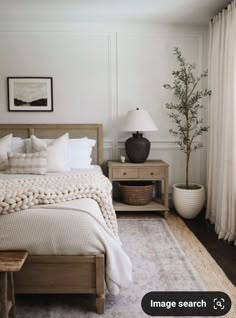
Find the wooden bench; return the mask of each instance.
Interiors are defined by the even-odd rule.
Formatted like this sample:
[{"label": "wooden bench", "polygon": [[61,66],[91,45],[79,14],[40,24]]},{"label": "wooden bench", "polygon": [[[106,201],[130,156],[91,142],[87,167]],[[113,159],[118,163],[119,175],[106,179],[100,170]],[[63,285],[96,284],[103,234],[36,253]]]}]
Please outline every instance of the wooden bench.
[{"label": "wooden bench", "polygon": [[27,251],[0,251],[0,318],[15,318],[15,298],[14,289],[13,272],[18,272],[23,265],[28,255]]}]

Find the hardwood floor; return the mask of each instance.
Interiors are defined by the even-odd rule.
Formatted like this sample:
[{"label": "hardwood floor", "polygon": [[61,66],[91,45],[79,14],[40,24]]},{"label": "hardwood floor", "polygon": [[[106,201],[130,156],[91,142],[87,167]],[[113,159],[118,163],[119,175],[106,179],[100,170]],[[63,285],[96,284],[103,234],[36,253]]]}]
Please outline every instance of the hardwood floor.
[{"label": "hardwood floor", "polygon": [[205,247],[208,251],[225,273],[232,283],[236,286],[236,246],[232,243],[225,242],[224,240],[219,240],[217,234],[215,233],[214,226],[209,221],[205,219],[205,211],[203,211],[198,217],[192,220],[184,220],[185,223]]}]

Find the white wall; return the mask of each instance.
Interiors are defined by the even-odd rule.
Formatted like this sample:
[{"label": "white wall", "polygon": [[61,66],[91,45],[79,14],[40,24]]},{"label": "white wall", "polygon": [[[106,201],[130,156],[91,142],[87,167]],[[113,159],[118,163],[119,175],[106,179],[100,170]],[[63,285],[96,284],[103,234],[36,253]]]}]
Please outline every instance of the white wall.
[{"label": "white wall", "polygon": [[[159,128],[158,132],[146,134],[152,143],[150,159],[162,159],[170,163],[170,183],[184,181],[184,156],[179,151],[168,131],[172,124],[167,115],[167,111],[164,105],[171,97],[168,91],[163,88],[163,84],[172,81],[171,72],[177,65],[172,53],[173,46],[178,46],[186,57],[197,64],[199,73],[207,63],[207,27],[159,25],[144,25],[86,24],[17,24],[13,25],[0,24],[0,123],[104,123],[104,153],[105,159],[114,159],[124,152],[124,141],[130,134],[120,132],[120,124],[127,111],[139,107],[148,110]],[[53,76],[54,113],[11,113],[7,111],[7,87],[6,76]],[[191,181],[205,183],[205,152],[194,153],[191,163]]]}]

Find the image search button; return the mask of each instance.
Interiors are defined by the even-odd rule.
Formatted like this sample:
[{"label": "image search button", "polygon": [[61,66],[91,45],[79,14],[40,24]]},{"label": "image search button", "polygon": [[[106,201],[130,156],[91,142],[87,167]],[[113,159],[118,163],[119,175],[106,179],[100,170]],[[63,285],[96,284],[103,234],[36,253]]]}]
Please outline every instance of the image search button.
[{"label": "image search button", "polygon": [[194,316],[222,316],[229,312],[231,305],[231,300],[229,296],[223,292],[207,292],[203,291],[199,292],[185,292],[187,291],[179,292],[160,292],[153,291],[146,294],[143,298],[141,303],[143,311],[148,315],[153,316]]}]

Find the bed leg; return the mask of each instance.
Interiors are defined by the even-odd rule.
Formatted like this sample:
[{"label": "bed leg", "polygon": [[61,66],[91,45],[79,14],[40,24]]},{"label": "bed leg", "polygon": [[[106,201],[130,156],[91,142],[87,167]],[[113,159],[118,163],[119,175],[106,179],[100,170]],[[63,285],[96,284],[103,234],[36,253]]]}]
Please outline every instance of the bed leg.
[{"label": "bed leg", "polygon": [[103,254],[101,255],[97,255],[96,258],[96,309],[98,314],[103,314],[104,312],[105,294],[105,288],[104,283],[105,275],[104,260],[104,256]]},{"label": "bed leg", "polygon": [[104,314],[104,309],[105,299],[104,294],[100,294],[102,295],[96,295],[96,310],[98,314]]}]

